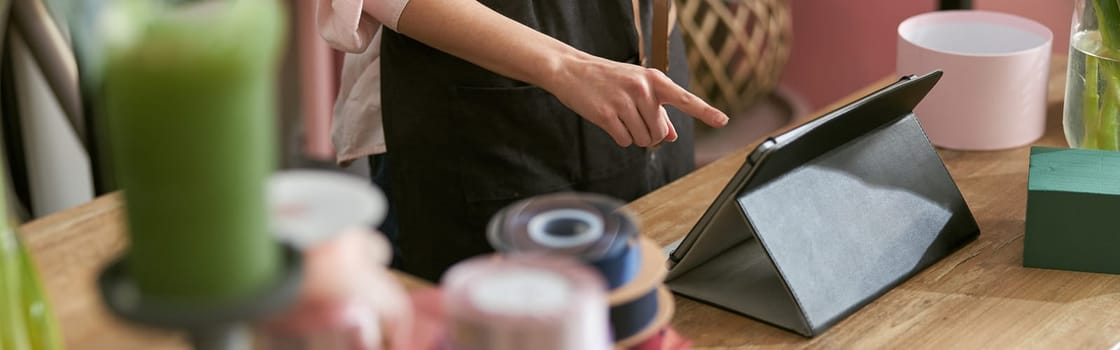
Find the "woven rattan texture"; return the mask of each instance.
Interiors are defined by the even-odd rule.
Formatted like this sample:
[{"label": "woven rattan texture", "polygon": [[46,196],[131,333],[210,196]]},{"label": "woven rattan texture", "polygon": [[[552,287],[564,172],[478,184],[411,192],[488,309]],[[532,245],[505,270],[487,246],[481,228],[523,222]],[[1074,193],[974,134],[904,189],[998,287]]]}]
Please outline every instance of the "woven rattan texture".
[{"label": "woven rattan texture", "polygon": [[679,10],[679,23],[687,45],[687,57],[692,73],[691,90],[714,106],[730,114],[741,112],[759,99],[771,93],[776,86],[789,55],[792,38],[791,21],[788,0],[675,0]]}]

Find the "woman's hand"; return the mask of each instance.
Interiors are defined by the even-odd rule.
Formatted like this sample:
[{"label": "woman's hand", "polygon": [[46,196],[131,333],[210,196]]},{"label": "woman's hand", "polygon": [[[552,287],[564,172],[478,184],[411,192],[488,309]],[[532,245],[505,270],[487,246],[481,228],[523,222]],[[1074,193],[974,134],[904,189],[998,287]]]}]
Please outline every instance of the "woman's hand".
[{"label": "woman's hand", "polygon": [[555,95],[564,104],[589,121],[606,131],[619,146],[627,147],[632,144],[644,147],[656,146],[663,141],[676,141],[677,134],[663,105],[671,105],[713,127],[725,126],[729,118],[723,113],[676,84],[662,72],[636,65],[617,62],[581,53],[574,58],[560,60],[555,73],[540,83],[542,87]]}]

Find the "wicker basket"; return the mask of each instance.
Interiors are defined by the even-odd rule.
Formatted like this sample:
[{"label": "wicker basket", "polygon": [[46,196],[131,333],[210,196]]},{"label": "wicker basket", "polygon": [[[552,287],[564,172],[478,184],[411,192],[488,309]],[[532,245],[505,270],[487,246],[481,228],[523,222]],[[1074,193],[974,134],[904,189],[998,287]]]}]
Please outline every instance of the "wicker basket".
[{"label": "wicker basket", "polygon": [[789,55],[792,33],[788,0],[676,0],[679,11],[679,23],[686,42],[688,62],[692,72],[691,90],[714,106],[731,115],[741,112],[759,99],[771,93],[776,86]]}]

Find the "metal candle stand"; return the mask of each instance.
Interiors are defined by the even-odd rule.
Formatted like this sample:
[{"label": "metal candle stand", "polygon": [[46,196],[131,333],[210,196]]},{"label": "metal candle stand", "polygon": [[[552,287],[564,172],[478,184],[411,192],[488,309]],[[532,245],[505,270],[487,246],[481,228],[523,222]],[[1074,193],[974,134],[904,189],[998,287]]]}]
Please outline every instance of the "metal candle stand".
[{"label": "metal candle stand", "polygon": [[99,275],[98,285],[102,298],[112,313],[119,317],[135,323],[158,328],[187,331],[191,348],[205,350],[246,349],[251,343],[249,334],[244,332],[244,323],[254,321],[284,309],[296,300],[302,278],[302,258],[300,252],[286,243],[283,247],[283,271],[274,284],[252,295],[228,302],[203,305],[175,302],[142,296],[126,271],[123,257],[113,262]]}]

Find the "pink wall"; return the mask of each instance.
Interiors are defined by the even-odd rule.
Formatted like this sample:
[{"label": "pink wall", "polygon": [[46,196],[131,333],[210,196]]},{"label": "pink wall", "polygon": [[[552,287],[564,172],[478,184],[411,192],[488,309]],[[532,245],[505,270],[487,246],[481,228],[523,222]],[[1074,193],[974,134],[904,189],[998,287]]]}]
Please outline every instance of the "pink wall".
[{"label": "pink wall", "polygon": [[[784,72],[781,84],[808,101],[810,111],[820,108],[856,90],[895,72],[896,27],[901,21],[913,15],[935,10],[939,1],[932,0],[912,1],[883,0],[790,0],[793,19],[793,44],[790,61]],[[974,7],[978,9],[1012,13],[1036,20],[1050,27],[1054,34],[1054,51],[1065,54],[1068,49],[1069,22],[1072,14],[1073,0],[974,0]]]}]

